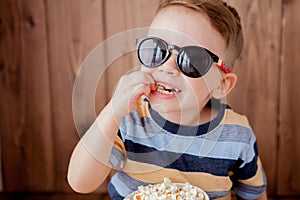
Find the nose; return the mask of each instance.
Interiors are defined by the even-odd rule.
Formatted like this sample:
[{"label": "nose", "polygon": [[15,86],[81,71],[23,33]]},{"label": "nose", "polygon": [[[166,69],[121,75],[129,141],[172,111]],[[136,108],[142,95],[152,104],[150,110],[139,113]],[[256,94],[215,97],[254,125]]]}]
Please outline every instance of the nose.
[{"label": "nose", "polygon": [[180,71],[178,67],[177,68],[176,59],[176,55],[172,54],[165,63],[158,67],[158,71],[161,73],[164,73],[170,76],[176,76],[180,75]]}]

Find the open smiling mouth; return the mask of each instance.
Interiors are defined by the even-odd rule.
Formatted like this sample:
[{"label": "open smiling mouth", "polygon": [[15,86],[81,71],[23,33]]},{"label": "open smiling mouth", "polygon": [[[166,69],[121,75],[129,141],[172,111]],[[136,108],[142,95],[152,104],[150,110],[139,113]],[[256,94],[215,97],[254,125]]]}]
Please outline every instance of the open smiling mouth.
[{"label": "open smiling mouth", "polygon": [[181,90],[177,88],[173,88],[167,85],[165,85],[161,83],[156,83],[156,91],[163,94],[169,95],[173,95],[178,94],[182,92]]}]

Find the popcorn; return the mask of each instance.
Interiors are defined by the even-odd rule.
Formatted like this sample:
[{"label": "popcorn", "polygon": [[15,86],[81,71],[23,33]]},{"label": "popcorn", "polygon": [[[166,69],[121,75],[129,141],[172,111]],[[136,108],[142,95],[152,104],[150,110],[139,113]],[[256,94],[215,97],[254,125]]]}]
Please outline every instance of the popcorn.
[{"label": "popcorn", "polygon": [[197,187],[193,186],[188,183],[182,184],[174,183],[173,184],[169,178],[164,178],[164,179],[163,183],[159,184],[144,186],[139,186],[137,191],[136,191],[124,199],[125,200],[207,200],[209,199],[207,195],[204,191]]}]

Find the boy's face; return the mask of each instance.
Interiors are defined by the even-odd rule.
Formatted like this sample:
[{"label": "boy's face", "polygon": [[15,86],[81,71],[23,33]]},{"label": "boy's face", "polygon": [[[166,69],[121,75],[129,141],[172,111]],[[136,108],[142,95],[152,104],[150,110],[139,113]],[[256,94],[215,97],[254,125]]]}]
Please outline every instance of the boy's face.
[{"label": "boy's face", "polygon": [[[141,70],[150,74],[158,85],[157,89],[151,92],[149,97],[152,107],[160,113],[174,113],[178,112],[182,114],[183,111],[200,113],[203,108],[211,97],[212,90],[218,86],[220,82],[222,73],[214,62],[210,69],[203,77],[197,78],[190,78],[181,73],[176,64],[176,58],[177,52],[172,49],[172,54],[168,60],[159,67],[150,69],[143,66]],[[224,58],[226,45],[220,34],[211,26],[207,18],[201,14],[177,6],[172,6],[161,11],[154,19],[150,27],[149,36],[153,36],[161,38],[169,44],[176,45],[180,47],[187,46],[200,46],[205,48],[222,58]],[[178,92],[170,94],[161,90],[173,88]],[[170,34],[170,31],[151,31],[151,28],[170,30],[176,34]],[[179,37],[183,35],[185,37]]]}]

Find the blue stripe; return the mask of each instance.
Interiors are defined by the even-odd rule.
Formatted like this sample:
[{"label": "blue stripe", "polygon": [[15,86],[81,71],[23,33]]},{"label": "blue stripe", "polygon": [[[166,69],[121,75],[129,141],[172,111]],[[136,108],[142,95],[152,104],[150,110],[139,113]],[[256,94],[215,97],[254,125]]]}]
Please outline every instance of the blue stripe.
[{"label": "blue stripe", "polygon": [[244,164],[244,161],[240,159],[228,159],[207,157],[196,156],[184,153],[176,153],[163,150],[164,151],[160,151],[154,148],[149,147],[139,144],[133,142],[129,140],[125,140],[125,145],[127,149],[127,153],[128,159],[138,162],[141,162],[155,165],[187,172],[189,171],[194,172],[204,172],[219,176],[228,176],[228,172],[231,171],[237,172],[239,178],[246,179],[255,175],[256,169],[256,155],[248,163]]},{"label": "blue stripe", "polygon": [[127,185],[126,185],[120,180],[118,175],[116,175],[111,178],[111,183],[115,186],[113,187],[117,190],[114,192],[113,193],[121,194],[120,195],[125,197],[126,196],[132,192],[135,191],[127,187]]},{"label": "blue stripe", "polygon": [[122,199],[138,189],[138,186],[145,186],[149,184],[132,178],[125,173],[126,172],[118,171],[112,178],[109,184],[108,189],[109,195],[110,195],[112,199],[117,199],[122,198]]},{"label": "blue stripe", "polygon": [[[234,184],[233,189],[235,193],[244,199],[257,199],[265,192],[266,188],[266,184],[262,185],[264,186],[254,186],[246,185],[238,182]],[[264,182],[266,183],[266,181]]]},{"label": "blue stripe", "polygon": [[113,184],[110,182],[109,181],[108,187],[108,191],[109,195],[112,200],[122,200],[125,198],[121,196],[120,196]]},{"label": "blue stripe", "polygon": [[238,171],[235,172],[238,179],[244,180],[248,179],[252,177],[256,174],[258,168],[257,163],[257,157],[254,157],[252,161],[244,165],[242,169],[241,167]]},{"label": "blue stripe", "polygon": [[241,164],[239,168],[234,171],[236,173],[233,175],[234,179],[239,180],[237,179],[245,180],[250,178],[254,176],[256,173],[258,169],[257,162],[258,157],[257,152],[258,154],[257,147],[257,143],[255,143],[253,147],[256,153],[256,155],[251,161],[246,163],[241,161],[242,164]]},{"label": "blue stripe", "polygon": [[[200,136],[193,136],[191,137],[192,133],[188,133],[185,135],[182,134],[180,135],[171,134],[167,131],[158,126],[151,118],[147,118],[145,117],[140,119],[140,118],[134,120],[126,117],[122,122],[120,129],[120,137],[124,139],[125,133],[132,137],[142,138],[155,137],[159,133],[167,133],[171,137],[196,138],[203,138],[216,141],[223,142],[233,142],[250,143],[252,137],[255,137],[253,132],[251,128],[233,124],[221,124],[217,126],[217,128],[210,132],[208,132],[204,135]],[[145,126],[142,125],[142,121],[146,121],[147,125]],[[188,128],[179,129],[179,131],[182,132]],[[195,128],[191,128],[190,131],[194,131],[198,129]],[[139,132],[133,132],[137,130]],[[134,117],[139,117],[138,115]],[[217,134],[217,138],[215,134]]]},{"label": "blue stripe", "polygon": [[[180,136],[172,134],[168,134],[168,132],[161,131],[148,133],[145,133],[143,128],[130,126],[126,129],[121,130],[122,134],[123,141],[128,140],[135,141],[135,143],[139,143],[144,146],[160,150],[165,150],[176,153],[181,152],[197,156],[207,156],[216,158],[231,159],[235,159],[240,158],[246,162],[250,162],[257,153],[250,149],[256,141],[256,139],[251,129],[239,126],[220,125],[220,126],[210,133],[203,136],[194,137],[184,136]],[[139,152],[131,150],[126,147],[129,151],[134,152]]]},{"label": "blue stripe", "polygon": [[234,169],[236,165],[236,160],[224,159],[220,159],[204,157],[194,156],[186,154],[182,154],[165,151],[157,151],[153,149],[137,144],[135,144],[130,141],[126,141],[126,146],[134,145],[135,150],[140,150],[141,153],[127,152],[128,159],[138,162],[148,163],[167,168],[175,169],[186,172],[204,172],[212,174],[218,176],[228,176],[228,172]]},{"label": "blue stripe", "polygon": [[[252,130],[250,127],[246,127],[230,124],[222,124],[218,126],[213,130],[207,134],[193,137],[173,134],[163,129],[159,126],[150,118],[140,118],[136,110],[132,112],[130,118],[126,117],[122,122],[120,130],[120,135],[123,140],[131,140],[146,146],[161,150],[167,150],[174,153],[183,152],[196,156],[207,156],[226,159],[231,158],[235,159],[239,157],[246,162],[250,162],[256,154],[248,147],[248,145],[252,146],[256,139]],[[180,125],[178,132],[183,132],[188,130],[185,128],[181,129]],[[193,133],[189,133],[186,135],[193,135]],[[202,151],[204,147],[207,148]]]},{"label": "blue stripe", "polygon": [[112,165],[114,169],[121,169],[123,168],[125,163],[125,158],[126,160],[124,153],[120,150],[114,146],[113,146],[110,156],[110,162]]}]

